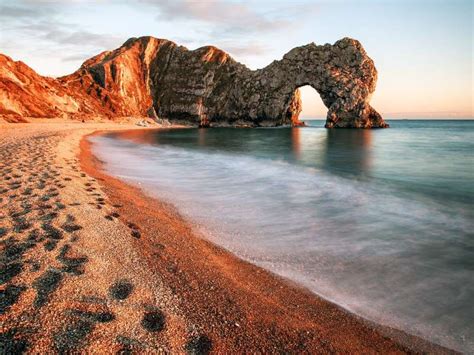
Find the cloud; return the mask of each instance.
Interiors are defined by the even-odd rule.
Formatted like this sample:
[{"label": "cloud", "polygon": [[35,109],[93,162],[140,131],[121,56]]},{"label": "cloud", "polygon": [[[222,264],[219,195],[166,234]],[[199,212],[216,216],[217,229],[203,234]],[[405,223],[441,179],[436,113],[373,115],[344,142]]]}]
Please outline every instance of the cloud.
[{"label": "cloud", "polygon": [[[124,39],[113,35],[96,33],[81,29],[78,25],[61,21],[60,14],[54,4],[46,1],[26,2],[22,1],[18,1],[17,5],[0,5],[0,18],[5,22],[2,26],[6,30],[14,30],[31,38],[37,38],[55,44],[81,47],[86,46],[91,47],[110,48],[111,45],[117,45],[117,42]],[[35,5],[26,6],[31,3],[35,3]]]},{"label": "cloud", "polygon": [[253,43],[235,43],[231,41],[227,41],[223,42],[216,42],[216,46],[224,50],[229,53],[233,56],[258,56],[266,53],[270,50],[268,46],[257,42]]},{"label": "cloud", "polygon": [[[204,44],[205,45],[212,45],[217,47],[227,52],[233,56],[257,56],[268,52],[269,46],[260,42],[254,40],[250,41],[241,41],[237,42],[232,40],[221,40],[217,39],[215,40]],[[203,46],[204,43],[188,37],[176,37],[172,39],[179,45],[183,45],[187,47],[191,50]]]},{"label": "cloud", "polygon": [[43,15],[43,10],[39,8],[30,8],[18,6],[14,6],[2,4],[0,4],[0,19],[17,18],[15,19],[22,18],[30,18]]},{"label": "cloud", "polygon": [[107,49],[111,49],[118,44],[124,41],[123,37],[109,34],[101,34],[80,29],[80,27],[76,25],[68,23],[63,23],[53,19],[43,19],[16,25],[14,29],[31,38],[37,38],[49,43],[63,46],[80,47],[90,47]]},{"label": "cloud", "polygon": [[154,0],[140,0],[141,3],[151,6],[158,11],[156,18],[159,23],[166,22],[177,22],[182,21],[187,27],[200,30],[199,38],[196,38],[196,31],[191,31],[188,38],[180,37],[179,42],[189,45],[200,43],[212,44],[227,51],[234,56],[244,58],[257,56],[271,53],[272,49],[269,44],[274,38],[282,33],[286,35],[295,29],[295,24],[311,19],[320,8],[312,2],[284,3],[275,2],[263,7],[256,2],[241,2],[218,0],[176,0],[172,1]]},{"label": "cloud", "polygon": [[[62,21],[59,1],[23,1],[19,0],[14,5],[0,3],[0,18],[2,34],[0,38],[0,50],[15,50],[19,50],[27,44],[27,53],[44,57],[49,55],[54,56],[65,62],[82,62],[91,56],[108,49],[113,49],[125,41],[123,37],[111,34],[97,33],[82,29],[80,25]],[[14,46],[12,39],[14,38]]]},{"label": "cloud", "polygon": [[59,30],[55,29],[57,30],[52,30],[43,34],[42,37],[46,40],[48,39],[58,44],[63,45],[71,45],[81,47],[85,46],[106,49],[113,49],[119,44],[123,43],[123,38],[119,36],[106,34],[99,34],[87,31],[82,30],[68,31]]},{"label": "cloud", "polygon": [[86,53],[80,53],[63,56],[61,59],[61,61],[66,62],[76,62],[80,61],[83,62],[88,59],[92,57],[98,53],[92,53],[88,52]]},{"label": "cloud", "polygon": [[[37,68],[45,72],[57,74],[61,69],[47,65],[51,58],[66,64],[60,68],[72,69],[90,56],[120,46],[128,37],[141,35],[134,30],[141,28],[140,16],[143,16],[148,24],[158,20],[157,31],[165,31],[155,34],[159,37],[166,37],[192,49],[205,45],[214,45],[227,51],[238,60],[247,62],[248,58],[256,59],[271,56],[273,52],[272,44],[277,36],[282,35],[286,36],[293,31],[295,22],[303,21],[314,14],[314,6],[310,3],[274,3],[265,5],[255,2],[235,0],[177,0],[173,1],[143,0],[128,1],[118,0],[97,0],[93,2],[86,0],[0,0],[0,51],[32,62],[41,63]],[[133,11],[135,16],[124,26],[120,24],[112,24],[112,19],[106,18],[107,30],[92,29],[86,23],[78,21],[100,4],[106,4],[111,10],[103,16],[123,16],[124,12]],[[99,19],[92,15],[91,22],[95,24]]]},{"label": "cloud", "polygon": [[257,32],[271,32],[283,30],[291,27],[294,15],[303,17],[314,12],[315,6],[310,3],[302,3],[289,5],[273,5],[274,10],[262,12],[257,11],[254,6],[249,3],[215,0],[198,1],[194,0],[177,0],[173,1],[147,0],[141,0],[141,2],[157,8],[159,12],[156,18],[160,21],[180,20],[197,21],[211,25],[221,34],[237,34]]},{"label": "cloud", "polygon": [[162,12],[161,17],[177,17],[210,23],[217,27],[223,27],[225,30],[235,32],[244,32],[263,31],[282,26],[286,27],[289,23],[285,20],[279,19],[271,19],[259,14],[246,5],[239,3],[231,3],[214,0],[200,2],[186,0],[182,1],[166,2],[160,4],[160,8]]}]

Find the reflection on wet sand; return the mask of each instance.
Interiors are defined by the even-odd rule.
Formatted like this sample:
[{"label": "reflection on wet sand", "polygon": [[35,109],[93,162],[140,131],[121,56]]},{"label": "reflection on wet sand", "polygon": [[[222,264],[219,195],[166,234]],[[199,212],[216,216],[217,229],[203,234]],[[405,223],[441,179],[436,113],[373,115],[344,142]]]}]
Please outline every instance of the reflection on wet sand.
[{"label": "reflection on wet sand", "polygon": [[131,130],[127,131],[115,132],[108,135],[131,141],[135,143],[146,144],[155,144],[159,143],[159,135],[153,134],[153,130]]}]

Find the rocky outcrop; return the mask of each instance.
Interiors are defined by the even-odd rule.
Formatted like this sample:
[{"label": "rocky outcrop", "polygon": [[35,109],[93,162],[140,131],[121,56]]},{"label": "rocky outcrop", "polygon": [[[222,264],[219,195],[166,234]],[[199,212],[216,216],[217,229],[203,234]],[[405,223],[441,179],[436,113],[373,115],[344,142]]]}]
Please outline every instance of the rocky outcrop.
[{"label": "rocky outcrop", "polygon": [[12,120],[24,117],[57,117],[69,112],[76,112],[80,104],[54,79],[40,76],[22,62],[15,62],[10,58],[0,54],[0,115]]},{"label": "rocky outcrop", "polygon": [[300,105],[293,106],[295,98],[295,90],[299,87],[306,85],[312,86],[320,95],[323,102],[328,108],[326,127],[330,128],[339,127],[366,128],[388,126],[381,117],[369,104],[370,96],[374,92],[377,78],[377,72],[373,62],[367,55],[359,42],[353,39],[345,38],[332,45],[319,46],[312,44],[295,48],[285,55],[282,60],[274,62],[263,69],[251,72],[241,77],[240,84],[232,95],[234,103],[230,104],[237,109],[228,108],[229,116],[246,114],[250,119],[262,122],[268,121],[283,124],[290,123],[299,112]]},{"label": "rocky outcrop", "polygon": [[73,74],[56,79],[41,77],[21,62],[14,62],[6,56],[0,57],[0,114],[4,116],[51,117],[66,116],[74,118],[85,118],[95,116],[116,119],[126,116],[150,117],[204,126],[238,125],[255,126],[299,125],[298,116],[302,109],[298,88],[305,85],[310,85],[317,90],[328,109],[326,127],[351,127],[358,128],[387,127],[381,116],[370,106],[369,99],[375,89],[377,74],[373,61],[369,58],[359,42],[346,37],[332,45],[319,46],[311,44],[293,49],[280,60],[272,63],[265,68],[254,71],[237,62],[221,49],[208,46],[191,51],[170,41],[151,37],[131,38],[118,49],[100,54],[88,60]]}]

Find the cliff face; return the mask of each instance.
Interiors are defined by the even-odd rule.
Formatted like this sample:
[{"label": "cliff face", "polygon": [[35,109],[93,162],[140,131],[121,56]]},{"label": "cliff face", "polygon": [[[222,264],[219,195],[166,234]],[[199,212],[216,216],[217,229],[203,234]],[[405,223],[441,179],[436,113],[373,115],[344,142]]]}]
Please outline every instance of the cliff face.
[{"label": "cliff face", "polygon": [[148,109],[152,108],[152,99],[150,77],[150,65],[159,51],[160,45],[169,42],[149,37],[129,40],[116,50],[102,53],[86,61],[77,71],[70,75],[58,78],[58,82],[72,91],[86,93],[90,98],[92,102],[101,107],[95,107],[95,111],[110,118],[129,116],[146,116]]},{"label": "cliff face", "polygon": [[116,50],[102,53],[88,60],[73,74],[56,79],[42,77],[21,62],[14,62],[6,56],[0,56],[0,115],[11,119],[16,116],[37,117],[61,117],[84,118],[95,116],[116,119],[125,116],[162,118],[204,126],[234,125],[271,126],[286,124],[299,125],[298,116],[301,111],[301,101],[298,88],[309,84],[317,90],[328,109],[327,127],[349,127],[366,128],[387,126],[380,115],[369,104],[370,95],[375,89],[377,74],[373,61],[369,58],[358,41],[346,38],[331,45],[318,46],[311,44],[293,49],[281,59],[262,69],[253,71],[232,59],[228,54],[217,48],[209,46],[190,51],[170,41],[149,37],[131,38]]},{"label": "cliff face", "polygon": [[56,80],[38,75],[30,68],[22,62],[15,62],[8,57],[0,54],[0,115],[4,116],[12,120],[16,118],[27,117],[56,117],[68,112],[76,112],[81,104],[71,96]]}]

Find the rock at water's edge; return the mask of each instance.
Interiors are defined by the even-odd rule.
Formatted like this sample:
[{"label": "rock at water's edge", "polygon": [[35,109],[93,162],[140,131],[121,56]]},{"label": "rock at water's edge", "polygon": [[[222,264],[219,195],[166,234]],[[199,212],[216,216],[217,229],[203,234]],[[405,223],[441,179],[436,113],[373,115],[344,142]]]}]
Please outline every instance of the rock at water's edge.
[{"label": "rock at water's edge", "polygon": [[293,49],[282,58],[259,70],[250,70],[220,49],[210,46],[189,50],[170,41],[151,37],[130,38],[118,49],[102,53],[88,60],[73,74],[56,79],[43,77],[21,62],[15,62],[7,56],[0,55],[0,116],[12,121],[22,117],[69,117],[79,119],[94,117],[117,119],[127,116],[144,117],[205,127],[214,126],[259,126],[300,125],[301,100],[298,88],[310,84],[320,95],[328,110],[326,128],[365,128],[388,127],[381,116],[369,104],[370,97],[375,89],[377,74],[374,64],[358,41],[350,38],[341,39],[333,45],[327,44],[320,46],[313,43]]}]

